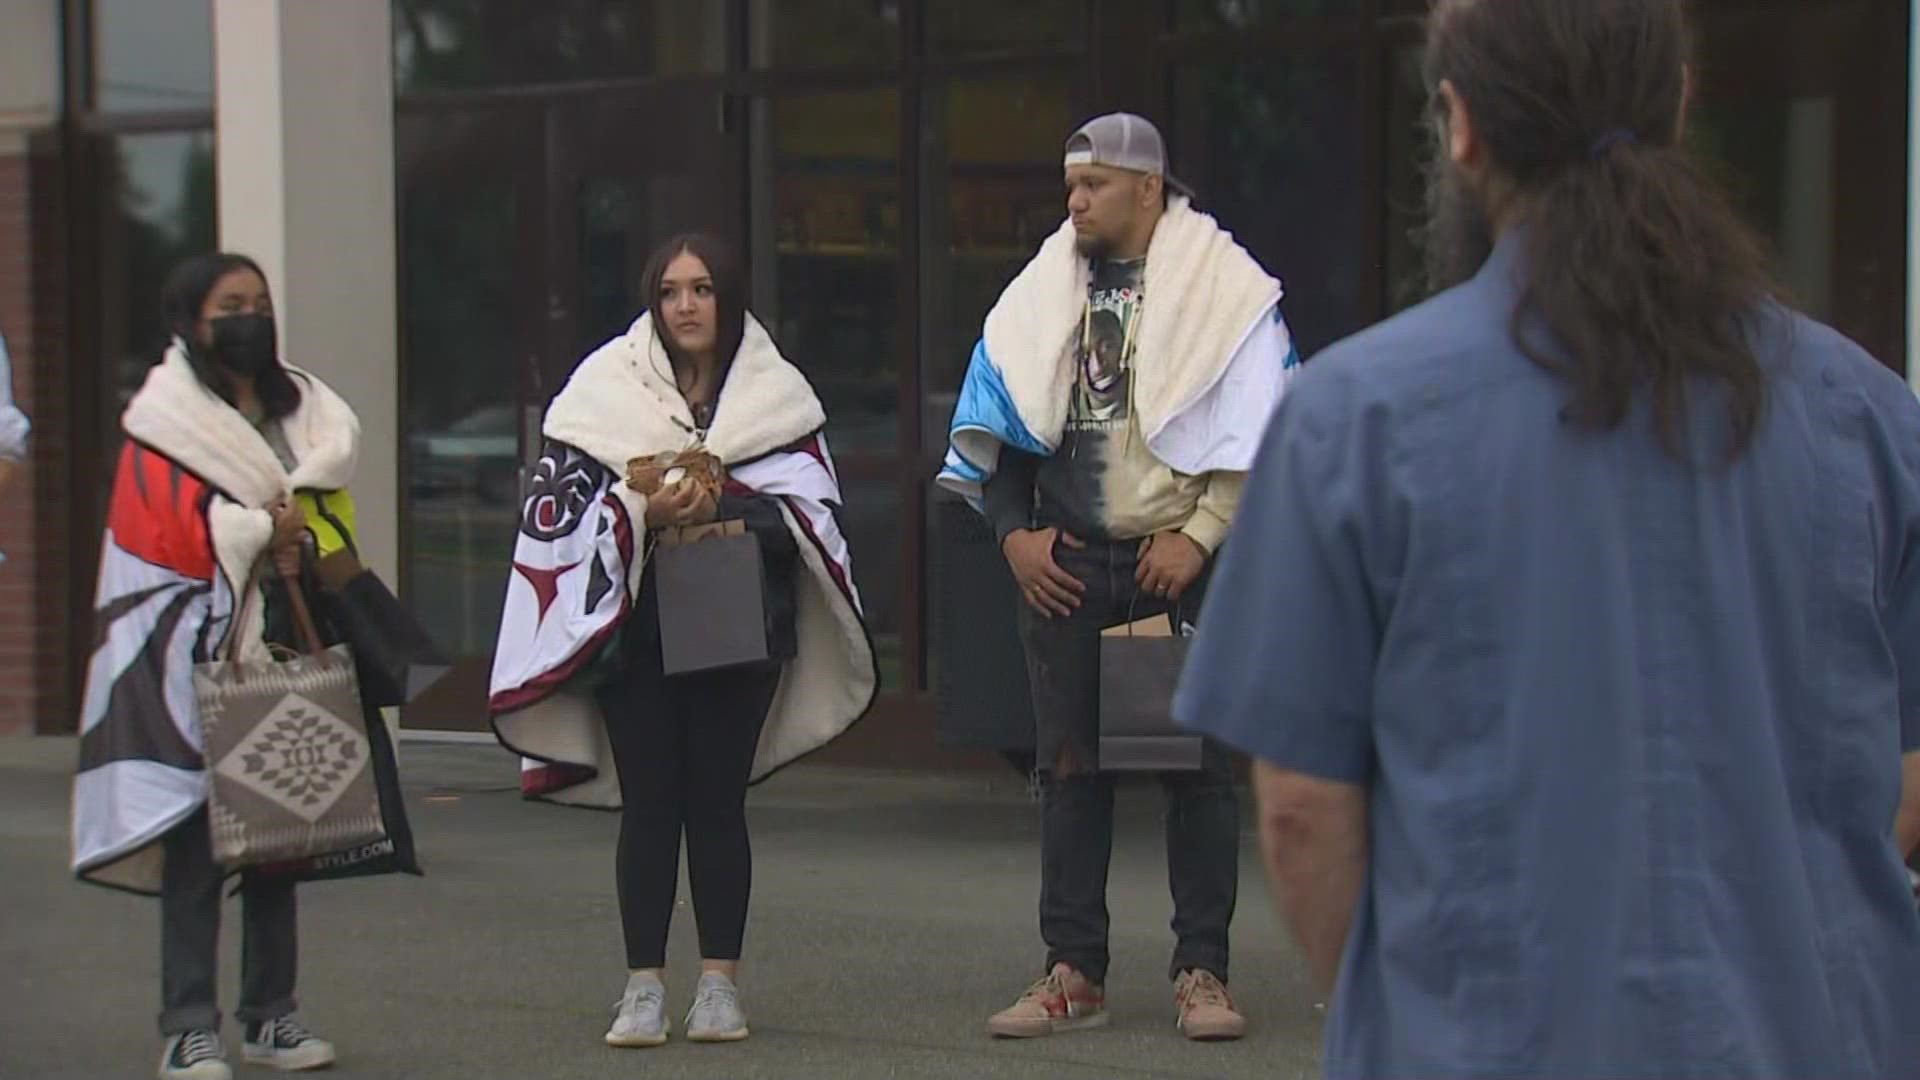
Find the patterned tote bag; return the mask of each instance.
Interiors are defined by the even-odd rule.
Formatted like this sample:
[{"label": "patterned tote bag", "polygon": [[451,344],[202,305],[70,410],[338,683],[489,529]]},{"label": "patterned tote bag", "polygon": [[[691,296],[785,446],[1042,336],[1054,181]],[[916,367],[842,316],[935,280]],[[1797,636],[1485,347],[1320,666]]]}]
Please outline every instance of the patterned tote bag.
[{"label": "patterned tote bag", "polygon": [[[346,645],[325,649],[297,579],[286,579],[287,592],[305,653],[248,663],[233,656],[195,666],[194,679],[212,785],[208,807],[215,860],[233,869],[354,849],[386,838],[356,667]],[[246,607],[255,601],[259,586],[249,583],[235,625],[245,625]]]}]

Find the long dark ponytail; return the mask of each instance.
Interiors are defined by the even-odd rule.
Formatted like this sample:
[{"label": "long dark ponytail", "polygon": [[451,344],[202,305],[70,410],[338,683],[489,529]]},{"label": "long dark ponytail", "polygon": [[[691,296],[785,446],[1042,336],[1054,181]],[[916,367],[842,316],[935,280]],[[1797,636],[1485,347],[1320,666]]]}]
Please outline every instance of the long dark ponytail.
[{"label": "long dark ponytail", "polygon": [[1733,456],[1748,446],[1764,414],[1767,381],[1753,347],[1755,324],[1781,294],[1766,247],[1682,146],[1693,38],[1680,0],[1439,0],[1432,16],[1425,67],[1429,87],[1448,81],[1462,100],[1491,159],[1511,220],[1525,231],[1524,279],[1513,334],[1526,355],[1570,384],[1567,418],[1591,429],[1608,430],[1624,423],[1639,392],[1649,393],[1659,436],[1678,456],[1686,442],[1689,385],[1705,379],[1726,387]]}]

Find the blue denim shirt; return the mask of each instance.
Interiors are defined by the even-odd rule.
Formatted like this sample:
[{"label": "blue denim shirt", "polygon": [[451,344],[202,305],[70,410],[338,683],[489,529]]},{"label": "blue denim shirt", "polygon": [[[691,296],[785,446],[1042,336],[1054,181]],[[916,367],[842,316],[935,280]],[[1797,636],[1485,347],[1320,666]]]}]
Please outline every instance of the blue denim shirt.
[{"label": "blue denim shirt", "polygon": [[1325,1038],[1325,1074],[1338,1078],[1815,1078],[1920,1076],[1920,913],[1891,839],[1902,752],[1920,749],[1920,405],[1897,377],[1831,329],[1780,310],[1761,321],[1755,341],[1769,377],[1767,413],[1748,452],[1726,465],[1728,423],[1716,388],[1695,388],[1687,466],[1661,448],[1646,408],[1612,433],[1582,432],[1559,419],[1566,387],[1517,352],[1508,329],[1517,303],[1517,242],[1505,241],[1477,279],[1331,349],[1307,366],[1274,417],[1221,564],[1175,707],[1180,721],[1282,767],[1368,788],[1370,860]]}]

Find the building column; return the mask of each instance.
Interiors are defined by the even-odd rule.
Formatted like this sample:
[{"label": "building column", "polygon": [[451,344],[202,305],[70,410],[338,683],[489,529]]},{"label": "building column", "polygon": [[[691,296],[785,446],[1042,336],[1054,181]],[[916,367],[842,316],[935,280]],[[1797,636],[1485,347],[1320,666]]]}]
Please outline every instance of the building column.
[{"label": "building column", "polygon": [[276,302],[284,357],[326,380],[358,413],[362,427],[361,453],[352,486],[358,509],[358,539],[363,561],[390,583],[397,581],[399,547],[396,217],[390,0],[214,0],[219,235],[222,248],[251,255],[265,268]]}]

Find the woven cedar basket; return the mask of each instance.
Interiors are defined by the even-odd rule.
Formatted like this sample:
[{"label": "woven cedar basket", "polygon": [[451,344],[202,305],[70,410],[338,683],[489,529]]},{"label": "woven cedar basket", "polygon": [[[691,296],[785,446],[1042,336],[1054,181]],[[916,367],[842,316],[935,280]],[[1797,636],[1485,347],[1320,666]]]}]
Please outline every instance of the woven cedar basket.
[{"label": "woven cedar basket", "polygon": [[689,482],[704,488],[717,502],[726,481],[726,468],[718,458],[703,450],[690,449],[634,459],[628,462],[626,483],[632,490],[649,497],[663,488],[677,482]]}]

